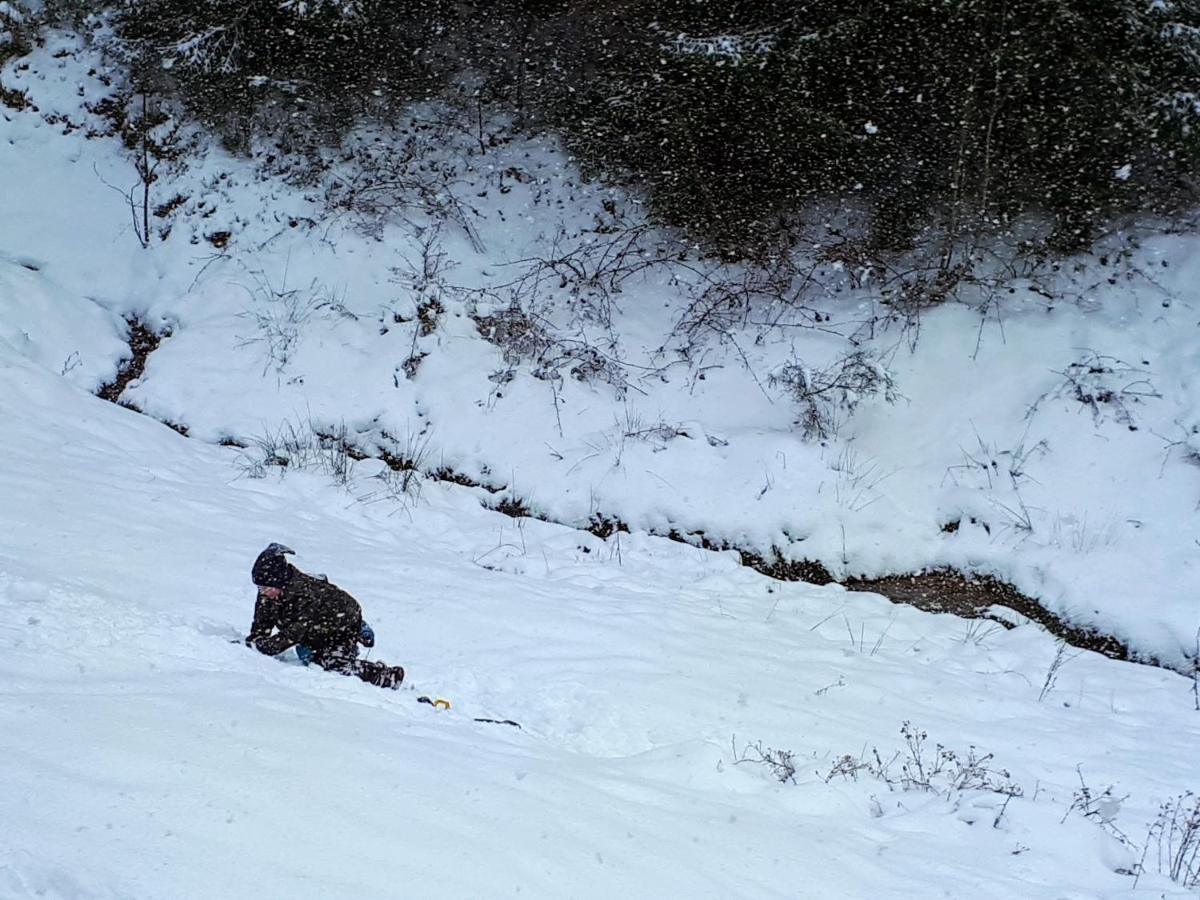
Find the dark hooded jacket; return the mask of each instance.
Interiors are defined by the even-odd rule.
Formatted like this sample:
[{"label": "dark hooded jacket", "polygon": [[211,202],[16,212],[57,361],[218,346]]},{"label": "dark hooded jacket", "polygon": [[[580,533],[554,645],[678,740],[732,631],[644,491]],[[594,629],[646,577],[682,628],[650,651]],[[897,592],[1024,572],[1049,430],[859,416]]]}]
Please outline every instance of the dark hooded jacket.
[{"label": "dark hooded jacket", "polygon": [[271,599],[259,593],[248,641],[265,654],[276,655],[297,644],[302,644],[318,656],[347,655],[352,659],[357,653],[356,645],[362,626],[362,610],[356,599],[327,580],[308,575],[288,563],[288,576],[281,598]]}]

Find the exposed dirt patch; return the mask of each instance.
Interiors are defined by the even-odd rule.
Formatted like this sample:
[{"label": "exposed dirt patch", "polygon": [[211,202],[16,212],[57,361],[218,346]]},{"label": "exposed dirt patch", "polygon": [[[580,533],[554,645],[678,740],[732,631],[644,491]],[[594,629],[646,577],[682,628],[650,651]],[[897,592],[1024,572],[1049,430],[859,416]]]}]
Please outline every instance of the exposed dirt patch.
[{"label": "exposed dirt patch", "polygon": [[189,198],[181,194],[177,194],[169,200],[154,207],[153,214],[156,218],[166,218],[171,215],[174,211],[184,205]]},{"label": "exposed dirt patch", "polygon": [[26,94],[19,90],[7,88],[0,83],[0,106],[6,107],[17,111],[21,111],[30,105]]},{"label": "exposed dirt patch", "polygon": [[491,503],[480,501],[484,507],[503,514],[513,518],[533,518],[545,521],[551,521],[544,515],[534,511],[532,507],[521,497],[513,495],[506,495]]},{"label": "exposed dirt patch", "polygon": [[96,394],[102,399],[118,404],[122,394],[130,382],[142,376],[148,356],[158,347],[163,337],[169,336],[169,332],[160,334],[152,330],[142,321],[134,316],[126,319],[129,329],[129,342],[131,357],[122,363],[114,380],[100,387]]},{"label": "exposed dirt patch", "polygon": [[[324,443],[337,448],[352,460],[378,459],[394,472],[421,475],[436,481],[442,481],[472,488],[480,488],[494,495],[503,492],[507,487],[478,481],[445,465],[434,469],[427,469],[424,464],[425,444],[419,444],[406,451],[403,443],[383,429],[379,433],[380,441],[370,450],[364,450],[350,438],[344,427],[335,432],[317,430],[314,434]],[[514,517],[529,516],[538,518],[522,500],[517,499],[503,499],[494,505],[484,505]],[[243,444],[228,436],[220,442],[225,445],[244,447]]]},{"label": "exposed dirt patch", "polygon": [[[320,441],[322,446],[335,448],[352,461],[363,461],[369,456],[347,440],[344,427],[337,432],[333,432],[321,430],[314,430],[315,437]],[[389,467],[398,468],[389,463]]]},{"label": "exposed dirt patch", "polygon": [[1023,594],[1010,584],[988,575],[968,575],[949,568],[943,568],[902,575],[894,575],[871,579],[850,578],[841,583],[848,589],[881,594],[894,602],[908,604],[929,612],[946,612],[968,618],[988,618],[1010,627],[1006,620],[988,611],[991,606],[1006,607],[1040,624],[1050,632],[1073,646],[1094,651],[1114,659],[1139,661],[1158,664],[1157,660],[1140,658],[1118,639],[1091,629],[1076,627],[1043,607],[1035,599]]},{"label": "exposed dirt patch", "polygon": [[742,564],[772,578],[787,581],[802,581],[819,585],[824,585],[834,582],[833,576],[825,566],[818,561],[806,559],[792,560],[784,558],[778,548],[773,547],[771,557],[766,557],[754,552],[739,549]]},{"label": "exposed dirt patch", "polygon": [[[989,619],[1011,629],[1012,623],[991,611],[991,607],[1005,607],[1037,623],[1072,646],[1097,652],[1111,658],[1161,666],[1159,659],[1135,653],[1119,639],[1095,630],[1071,624],[1010,584],[990,575],[963,573],[948,567],[874,578],[848,578],[840,583],[849,590],[877,593],[894,602],[913,606],[926,611],[951,613],[966,618]],[[702,532],[680,533],[674,529],[664,536],[673,540],[711,550],[737,550],[743,564],[769,577],[783,581],[798,581],[820,585],[836,582],[831,573],[820,561],[806,559],[794,560],[786,558],[778,547],[772,547],[769,555],[713,540]]]},{"label": "exposed dirt patch", "polygon": [[[131,382],[142,376],[149,356],[171,332],[169,328],[159,332],[152,331],[143,321],[135,317],[127,317],[131,358],[122,362],[114,380],[101,386],[95,393],[99,398],[117,404],[140,414],[149,415],[131,401],[122,399],[122,394]],[[189,430],[187,425],[167,419],[150,416],[185,437],[189,437]]]},{"label": "exposed dirt patch", "polygon": [[184,437],[190,437],[188,426],[186,425],[169,420],[163,419],[159,419],[162,423]]},{"label": "exposed dirt patch", "polygon": [[726,541],[715,541],[701,531],[684,534],[672,528],[665,536],[672,540],[709,550],[720,551],[734,550],[738,553],[742,564],[772,578],[783,581],[798,581],[820,585],[832,583],[835,579],[826,567],[818,561],[809,559],[786,559],[779,547],[773,546],[769,555],[765,556],[757,551],[735,546]]},{"label": "exposed dirt patch", "polygon": [[435,480],[448,482],[467,487],[481,488],[493,494],[501,493],[506,487],[478,481],[463,473],[446,466],[442,466],[426,474]]},{"label": "exposed dirt patch", "polygon": [[445,306],[436,298],[431,298],[420,304],[417,308],[417,316],[419,324],[418,332],[420,336],[427,336],[432,334],[436,331],[439,322],[445,313]]},{"label": "exposed dirt patch", "polygon": [[586,530],[601,539],[605,540],[609,537],[619,532],[624,533],[630,533],[629,526],[619,518],[611,518],[599,513],[593,513],[589,518]]}]

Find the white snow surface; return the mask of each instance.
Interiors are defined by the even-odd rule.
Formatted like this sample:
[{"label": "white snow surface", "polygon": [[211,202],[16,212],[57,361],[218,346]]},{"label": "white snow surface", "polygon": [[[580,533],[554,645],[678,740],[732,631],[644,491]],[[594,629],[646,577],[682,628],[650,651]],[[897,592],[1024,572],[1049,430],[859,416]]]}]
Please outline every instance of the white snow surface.
[{"label": "white snow surface", "polygon": [[[753,315],[685,360],[670,337],[688,276],[656,267],[626,281],[601,314],[553,278],[515,297],[554,330],[623,362],[627,386],[546,373],[483,339],[473,319],[508,307],[522,260],[601,240],[614,209],[637,212],[628,197],[583,180],[552,144],[528,141],[445,151],[465,217],[441,228],[417,211],[372,221],[323,212],[336,161],[324,182],[298,186],[204,144],[155,189],[158,202],[183,197],[147,250],[135,241],[124,191],[136,180],[120,145],[83,106],[108,94],[101,64],[68,35],[52,35],[46,46],[0,71],[34,106],[0,112],[0,769],[0,897],[84,898],[484,896],[585,897],[1094,897],[1185,894],[1157,870],[1152,844],[1136,887],[1132,877],[1160,803],[1200,784],[1193,682],[1177,672],[1068,651],[1031,623],[1007,631],[830,587],[774,582],[719,554],[649,535],[676,531],[821,561],[837,574],[881,574],[947,564],[1002,576],[1076,622],[1098,626],[1180,670],[1188,665],[1200,623],[1199,254],[1195,235],[1148,238],[1135,253],[1137,278],[1095,261],[1064,267],[1061,300],[1019,286],[986,315],[963,304],[925,310],[917,339],[886,330],[876,337],[902,398],[866,401],[825,443],[802,440],[795,408],[765,375],[798,358],[816,367],[835,357],[879,298],[830,280],[827,329],[756,329]],[[398,693],[259,655],[240,645],[254,604],[248,566],[270,540],[296,547],[301,568],[325,574],[360,599],[379,639],[371,657],[405,665],[410,677]],[[359,461],[343,485],[322,473],[261,467],[255,443],[309,423],[459,471],[502,492],[419,478],[420,493],[401,495],[380,462]],[[840,757],[889,762],[894,780],[906,758],[905,721],[959,755],[992,753],[993,783],[1020,786],[1016,798],[982,788],[905,789],[869,774],[827,777]],[[118,370],[131,314],[170,333],[123,396],[145,415],[92,396]],[[1092,382],[1124,399],[1091,410],[1062,388],[1068,365],[1099,359],[1120,362]],[[481,506],[512,496],[562,524],[509,518]],[[594,513],[620,517],[633,531],[603,540],[578,529]],[[782,782],[754,758],[768,749],[793,753],[794,777]],[[1083,783],[1112,795],[1091,818],[1075,801]],[[436,232],[442,274],[429,276],[419,244]],[[425,335],[416,308],[435,296],[445,311]],[[418,692],[452,699],[449,712],[415,703]],[[522,729],[473,720],[512,717]],[[186,439],[155,419],[188,427]]]}]

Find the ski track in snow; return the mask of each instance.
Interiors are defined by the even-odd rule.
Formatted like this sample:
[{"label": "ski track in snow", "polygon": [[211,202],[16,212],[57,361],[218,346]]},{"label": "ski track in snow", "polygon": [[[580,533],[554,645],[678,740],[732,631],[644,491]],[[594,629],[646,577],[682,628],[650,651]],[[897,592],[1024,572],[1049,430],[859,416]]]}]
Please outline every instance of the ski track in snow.
[{"label": "ski track in snow", "polygon": [[[1168,308],[1148,294],[1109,292],[1094,312],[1017,307],[966,378],[930,360],[959,359],[975,314],[950,308],[929,314],[920,355],[896,358],[904,405],[859,410],[850,447],[885,479],[853,483],[848,456],[799,443],[784,404],[770,403],[728,359],[700,393],[669,386],[622,406],[600,388],[565,382],[562,436],[542,384],[522,373],[493,404],[484,377],[498,361],[460,309],[450,308],[415,381],[391,379],[413,333],[378,334],[391,252],[344,231],[336,252],[299,235],[244,258],[212,262],[180,232],[148,254],[132,244],[121,199],[95,177],[128,175],[114,145],[59,133],[35,115],[0,110],[0,186],[12,211],[0,223],[0,897],[12,898],[437,897],[1127,897],[1137,853],[1070,808],[1082,773],[1093,792],[1114,786],[1117,826],[1140,845],[1161,801],[1200,784],[1200,725],[1186,677],[1073,652],[1039,702],[1057,645],[1036,626],[991,631],[839,588],[770,582],[735,559],[634,532],[609,538],[481,510],[478,493],[428,481],[418,503],[365,502],[379,483],[365,464],[344,490],[310,472],[247,478],[243,453],[211,443],[225,428],[256,435],[296,416],[384,422],[397,432],[429,416],[446,461],[479,476],[481,467],[567,518],[585,519],[595,498],[636,525],[732,528],[767,541],[794,524],[821,554],[855,553],[868,569],[977,560],[1155,651],[1179,653],[1200,621],[1194,546],[1197,475],[1145,427],[1131,437],[1063,403],[1047,410],[1027,439],[1050,441],[1025,488],[1039,509],[1037,539],[998,541],[965,524],[953,539],[937,532],[938,515],[993,511],[976,467],[945,472],[971,454],[1009,460],[1031,403],[1080,345],[1150,359],[1162,400],[1143,412],[1164,429],[1195,410],[1194,293]],[[253,555],[273,539],[359,598],[379,640],[370,657],[405,665],[410,681],[397,693],[264,657],[234,643],[250,625]],[[902,751],[905,720],[956,752],[992,752],[1024,796],[892,790],[874,777],[825,780],[839,756]],[[247,318],[246,264],[340,286],[361,319],[313,317],[286,372],[268,370]],[[136,312],[174,327],[128,395],[149,413],[189,424],[198,441],[91,395],[124,354],[122,315]],[[52,41],[23,73],[5,69],[53,109],[101,91]],[[242,184],[206,229],[234,222],[247,245],[277,227],[261,210],[303,205],[279,186]],[[623,301],[629,337],[660,335],[652,283]],[[739,757],[758,742],[796,754],[795,784]],[[484,233],[500,260],[538,239],[537,227],[493,224]],[[693,436],[658,443],[626,435],[659,420],[689,424]],[[1179,266],[1162,277],[1187,286],[1186,241],[1158,245]],[[1180,894],[1153,866],[1153,849],[1138,894]],[[213,152],[187,176],[196,185],[231,161]],[[466,281],[490,264],[453,245]],[[419,692],[451,698],[450,712],[416,704]],[[472,722],[474,716],[513,717],[523,730]],[[520,187],[506,222],[524,222]],[[991,406],[963,420],[984,393]]]}]

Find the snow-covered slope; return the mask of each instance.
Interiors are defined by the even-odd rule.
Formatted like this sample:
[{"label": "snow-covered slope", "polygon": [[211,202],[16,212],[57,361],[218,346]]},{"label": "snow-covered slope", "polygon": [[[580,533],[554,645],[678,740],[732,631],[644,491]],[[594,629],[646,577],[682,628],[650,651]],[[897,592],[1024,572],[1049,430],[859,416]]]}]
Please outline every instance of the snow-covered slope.
[{"label": "snow-covered slope", "polygon": [[[869,292],[830,296],[828,329],[759,333],[743,322],[684,362],[667,339],[684,285],[655,267],[625,283],[607,317],[580,313],[558,280],[510,287],[523,258],[601,238],[620,195],[581,181],[552,146],[516,141],[456,161],[451,185],[476,208],[421,255],[424,212],[364,232],[361,217],[323,217],[326,199],[209,148],[157,189],[182,195],[168,238],[143,251],[128,228],[130,168],[114,138],[87,137],[88,103],[110,90],[72,38],[62,35],[0,76],[29,93],[37,108],[0,110],[0,753],[0,897],[525,896],[1108,896],[1129,893],[1144,848],[1139,890],[1152,897],[1182,889],[1160,873],[1153,833],[1160,803],[1200,786],[1194,683],[1177,673],[1070,651],[1032,624],[1010,630],[890,604],[878,596],[769,580],[719,554],[647,535],[674,529],[820,559],[843,575],[949,563],[1000,573],[1078,621],[1096,623],[1172,663],[1186,663],[1200,621],[1197,534],[1195,238],[1156,238],[1138,251],[1139,277],[1087,288],[1096,269],[1062,276],[1081,291],[1060,303],[1020,291],[989,319],[958,305],[926,312],[915,353],[892,331],[879,337],[903,399],[863,405],[825,445],[801,441],[792,408],[764,374],[793,358],[833,359],[870,306]],[[270,540],[296,547],[302,568],[324,572],[361,600],[379,638],[373,656],[406,666],[410,680],[398,694],[256,654],[239,645],[253,605],[248,566]],[[261,467],[263,445],[311,424],[506,488],[501,493],[424,478],[407,494],[379,461],[359,461],[339,483],[325,472]],[[569,351],[588,345],[622,361],[626,386],[571,378],[572,355],[557,378],[485,341],[474,317],[495,316],[515,299]],[[170,333],[123,396],[149,416],[94,398],[125,352],[127,314]],[[507,495],[567,522],[615,514],[635,529],[608,537],[483,509]],[[1094,416],[1060,385],[1089,351],[1122,362],[1077,375],[1119,394]],[[422,691],[453,700],[447,713],[414,702]],[[417,309],[435,298],[443,310],[426,330]],[[523,728],[473,722],[474,717],[513,717]],[[151,417],[188,426],[186,439]]]},{"label": "snow-covered slope", "polygon": [[[1199,724],[1184,677],[1162,670],[1074,653],[1044,692],[1057,645],[1037,627],[983,630],[866,595],[767,580],[721,555],[634,534],[608,540],[533,520],[520,527],[446,487],[430,486],[417,507],[360,502],[315,474],[260,481],[237,476],[233,450],[186,439],[147,418],[100,400],[5,345],[0,370],[0,421],[4,421],[0,564],[0,754],[6,761],[0,798],[0,892],[9,897],[408,896],[920,896],[1102,896],[1127,890],[1137,853],[1069,809],[1082,776],[1096,793],[1115,785],[1105,816],[1140,844],[1160,802],[1195,783]],[[298,548],[302,566],[325,572],[360,598],[380,638],[375,655],[408,666],[411,687],[396,693],[263,657],[231,642],[246,629],[253,597],[247,574],[255,551],[273,538]],[[903,722],[927,731],[926,766],[937,742],[962,754],[992,752],[993,786],[1019,785],[1024,795],[892,788],[868,773],[825,781],[839,757],[904,752]],[[795,782],[779,783],[766,765],[737,761],[759,743],[794,753]],[[80,330],[103,331],[81,302],[55,295]],[[454,709],[441,713],[415,703],[417,689],[452,698]],[[474,716],[514,717],[524,729],[472,722]],[[1170,888],[1152,867],[1141,885]]]},{"label": "snow-covered slope", "polygon": [[[275,158],[266,148],[255,160],[235,160],[192,135],[184,169],[158,173],[151,248],[139,247],[125,195],[138,178],[105,117],[87,110],[116,90],[102,64],[62,34],[4,71],[5,85],[25,91],[33,106],[6,112],[0,154],[6,214],[0,224],[0,258],[31,264],[64,289],[170,334],[123,399],[205,441],[232,439],[254,447],[291,431],[341,431],[366,451],[384,445],[430,469],[449,467],[561,522],[583,525],[597,514],[657,533],[703,534],[712,542],[821,561],[835,576],[880,575],[943,565],[998,575],[1078,625],[1096,627],[1182,671],[1189,667],[1200,622],[1200,408],[1197,404],[1200,260],[1195,235],[1114,238],[1106,256],[1068,264],[987,296],[987,305],[947,304],[923,311],[918,325],[886,327],[877,286],[852,287],[851,273],[824,265],[825,294],[809,296],[803,309],[758,305],[711,309],[699,322],[681,311],[708,286],[748,274],[698,260],[639,268],[670,248],[665,236],[639,230],[637,206],[618,192],[585,182],[549,141],[512,138],[499,125],[486,148],[430,110],[386,133],[365,133],[318,166]],[[896,402],[868,397],[822,442],[803,440],[796,403],[769,377],[796,363],[813,372],[854,350],[866,350],[895,377]],[[115,365],[111,345],[62,348],[99,380]],[[362,174],[365,158],[406,189],[399,194]],[[420,133],[416,163],[390,149]],[[613,281],[612,266],[624,248],[627,276]]]}]

